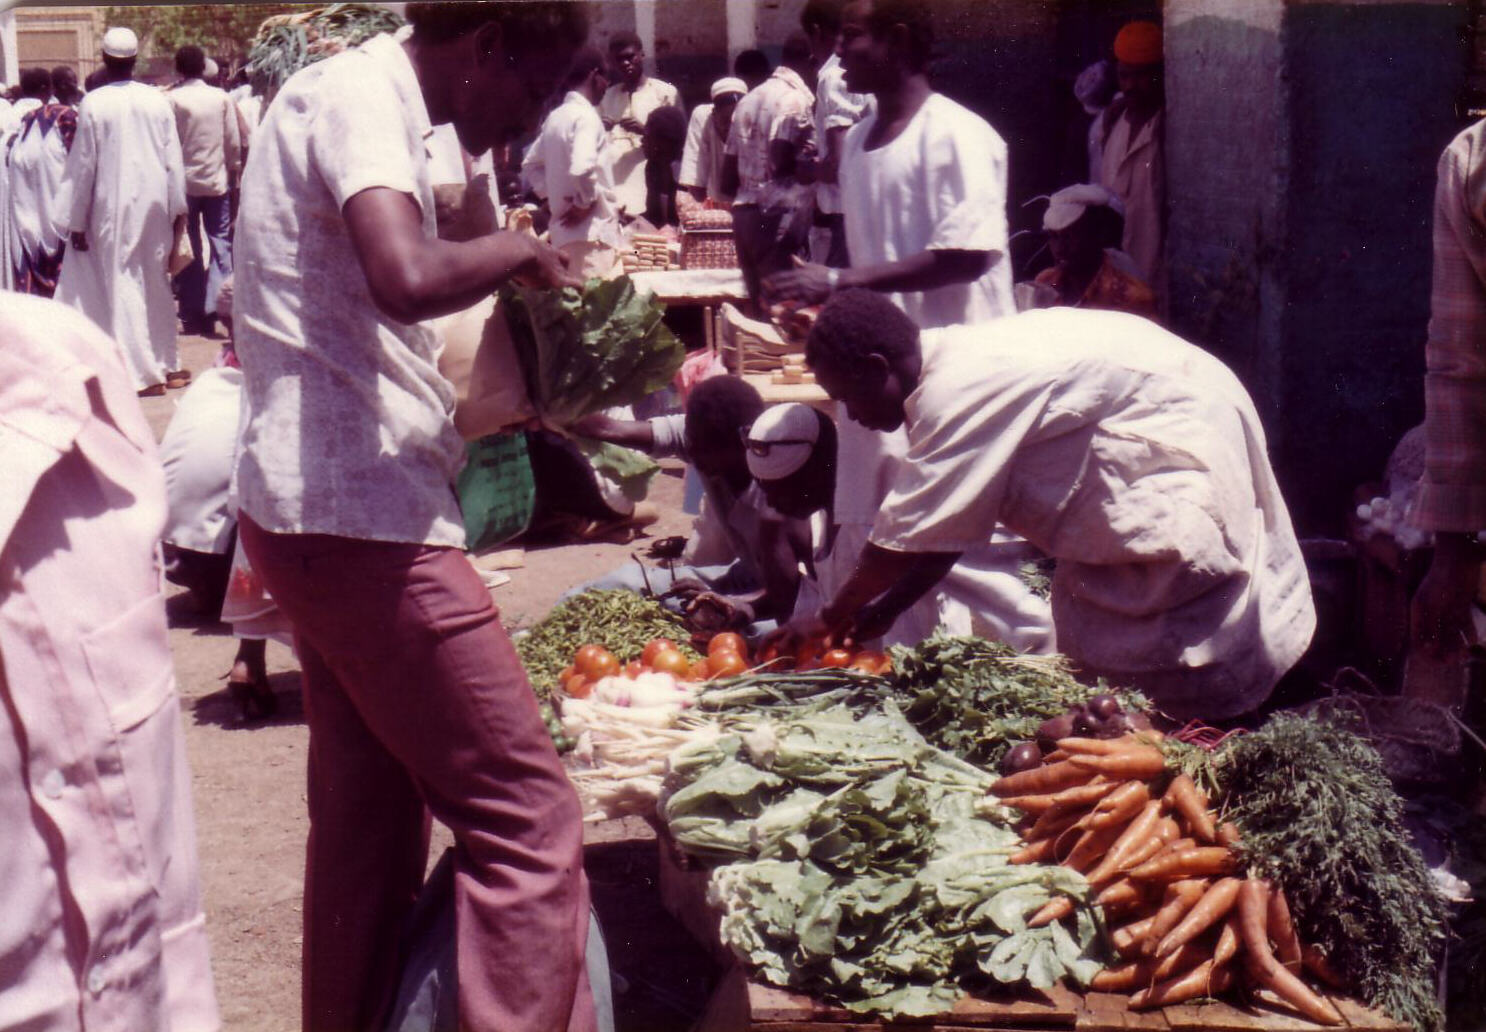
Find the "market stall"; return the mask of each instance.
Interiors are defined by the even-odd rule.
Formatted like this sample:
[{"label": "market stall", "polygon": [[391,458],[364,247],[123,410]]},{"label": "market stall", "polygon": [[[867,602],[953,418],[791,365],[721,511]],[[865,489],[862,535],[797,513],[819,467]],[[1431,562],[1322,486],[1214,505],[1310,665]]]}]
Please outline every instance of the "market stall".
[{"label": "market stall", "polygon": [[571,774],[594,819],[642,813],[658,828],[664,903],[704,946],[730,965],[703,1029],[865,1029],[906,1021],[933,1029],[1016,1028],[1293,1029],[1322,1025],[1377,1029],[1440,1028],[1434,973],[1444,933],[1444,904],[1401,827],[1401,807],[1373,751],[1347,727],[1283,714],[1248,734],[1221,736],[1201,727],[1157,732],[1142,696],[1079,684],[1056,658],[1022,656],[978,639],[941,637],[887,654],[812,650],[793,656],[751,655],[737,635],[698,636],[655,604],[641,599],[646,622],[605,628],[566,612],[563,638],[539,626],[528,660],[539,689],[552,692],[554,730],[574,745]]}]

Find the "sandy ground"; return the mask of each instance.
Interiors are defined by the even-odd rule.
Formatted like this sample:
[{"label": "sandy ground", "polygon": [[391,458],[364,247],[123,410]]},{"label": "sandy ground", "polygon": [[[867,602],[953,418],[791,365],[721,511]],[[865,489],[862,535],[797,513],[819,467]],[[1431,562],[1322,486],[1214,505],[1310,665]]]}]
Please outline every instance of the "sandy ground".
[{"label": "sandy ground", "polygon": [[[304,787],[307,731],[302,719],[296,660],[291,651],[270,642],[267,661],[281,713],[270,723],[243,725],[225,690],[225,679],[237,646],[227,627],[192,614],[180,589],[172,589],[170,630],[194,787],[196,823],[214,974],[225,1028],[234,1032],[284,1032],[299,1028],[299,1005],[303,852],[307,829]],[[589,871],[614,962],[630,983],[629,1026],[637,1028],[685,1027],[682,1017],[703,993],[701,975],[667,979],[646,997],[647,977],[622,959],[628,950],[637,962],[685,968],[692,950],[653,908],[654,848],[612,842],[590,848]],[[526,552],[524,567],[510,571],[511,582],[492,591],[509,629],[516,630],[541,618],[563,591],[625,563],[645,539],[633,544],[576,544]],[[669,472],[655,479],[650,500],[661,516],[650,532],[652,537],[687,532],[691,520],[680,512],[681,480]],[[183,337],[183,362],[195,372],[210,366],[220,345],[212,340]],[[156,435],[163,433],[180,391],[141,401]],[[594,827],[589,840],[613,839],[620,833],[612,824]],[[434,857],[448,844],[447,832],[436,828]]]}]

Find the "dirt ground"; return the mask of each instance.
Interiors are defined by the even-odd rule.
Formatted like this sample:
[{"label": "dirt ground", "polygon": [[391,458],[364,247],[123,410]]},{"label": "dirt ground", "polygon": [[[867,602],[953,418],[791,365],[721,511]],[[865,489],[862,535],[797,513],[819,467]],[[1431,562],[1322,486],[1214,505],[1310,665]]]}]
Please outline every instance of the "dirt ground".
[{"label": "dirt ground", "polygon": [[[304,791],[307,731],[303,722],[296,662],[292,651],[270,642],[267,662],[281,711],[272,722],[243,724],[224,688],[236,645],[227,627],[190,612],[189,599],[172,587],[170,632],[193,779],[198,842],[216,986],[225,1028],[231,1032],[286,1032],[298,1028],[304,844],[307,832]],[[705,998],[710,972],[697,951],[657,907],[654,845],[633,839],[644,831],[629,825],[590,825],[587,869],[617,975],[616,1006],[622,1032],[654,1032],[687,1028]],[[579,543],[527,551],[522,568],[510,570],[511,582],[492,591],[508,629],[517,630],[540,619],[564,591],[629,561],[632,552],[647,545],[644,538],[630,545]],[[687,533],[691,520],[681,512],[681,479],[674,470],[655,478],[649,501],[660,516],[648,533],[652,537]],[[219,343],[187,336],[182,339],[183,362],[195,372],[209,367]],[[163,433],[180,391],[141,401],[157,436]],[[436,827],[433,858],[449,843],[447,832]]]}]

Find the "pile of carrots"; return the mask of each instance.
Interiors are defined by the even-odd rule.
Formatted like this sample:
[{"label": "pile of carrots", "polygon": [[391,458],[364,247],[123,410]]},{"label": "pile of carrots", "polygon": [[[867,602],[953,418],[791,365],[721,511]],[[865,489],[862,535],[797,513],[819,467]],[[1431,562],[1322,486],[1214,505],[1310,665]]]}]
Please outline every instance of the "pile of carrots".
[{"label": "pile of carrots", "polygon": [[[1170,776],[1158,733],[1145,732],[1114,739],[1064,738],[1040,766],[999,779],[991,791],[1027,816],[1023,848],[1011,858],[1013,863],[1059,863],[1084,873],[1112,929],[1112,946],[1123,961],[1101,972],[1090,985],[1096,991],[1131,992],[1130,1008],[1149,1009],[1217,995],[1247,977],[1249,984],[1269,990],[1309,1020],[1330,1026],[1343,1023],[1339,1011],[1300,978],[1303,969],[1333,987],[1337,984],[1320,951],[1300,944],[1283,891],[1262,878],[1243,875],[1237,852],[1238,830],[1231,824],[1219,824],[1203,793],[1186,773]],[[1028,921],[1036,928],[1072,914],[1075,902],[1059,896]]]}]

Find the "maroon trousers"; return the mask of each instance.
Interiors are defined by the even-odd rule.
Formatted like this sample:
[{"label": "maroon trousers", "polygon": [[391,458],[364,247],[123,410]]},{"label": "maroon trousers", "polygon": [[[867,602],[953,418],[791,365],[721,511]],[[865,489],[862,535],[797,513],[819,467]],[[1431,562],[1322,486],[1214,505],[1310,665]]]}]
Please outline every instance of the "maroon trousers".
[{"label": "maroon trousers", "polygon": [[315,535],[272,534],[240,516],[240,538],[254,568],[294,626],[310,735],[308,793],[310,823],[304,908],[303,1019],[307,1032],[347,1032],[377,1028],[397,988],[399,935],[421,885],[427,859],[430,812],[454,831],[460,1028],[506,1032],[592,1032],[596,1021],[583,963],[589,910],[579,803],[549,739],[521,665],[486,588],[458,550]]}]

